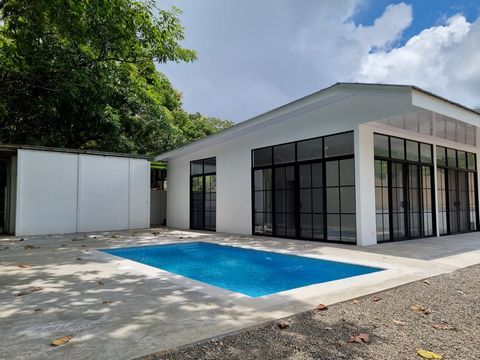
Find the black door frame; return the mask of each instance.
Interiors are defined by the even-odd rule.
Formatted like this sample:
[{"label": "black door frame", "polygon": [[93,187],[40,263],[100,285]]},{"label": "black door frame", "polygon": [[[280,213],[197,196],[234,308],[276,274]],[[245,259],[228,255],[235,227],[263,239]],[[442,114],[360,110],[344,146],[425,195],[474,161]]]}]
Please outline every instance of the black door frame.
[{"label": "black door frame", "polygon": [[[390,240],[385,240],[380,242],[399,241],[436,236],[436,214],[435,202],[433,165],[405,160],[391,159],[386,159],[374,158],[377,160],[387,161],[387,171],[389,179],[388,184],[389,212],[389,219],[390,225],[389,230]],[[405,237],[394,237],[393,206],[392,167],[394,163],[401,164],[402,169],[403,195],[403,204],[401,205],[404,210],[404,229]],[[418,172],[417,177],[418,200],[419,207],[418,211],[419,231],[420,235],[416,236],[412,235],[411,219],[410,218],[412,214],[410,202],[410,179],[411,181],[410,170],[410,166],[415,166]],[[430,187],[432,210],[432,234],[425,235],[424,220],[423,215],[425,211],[423,197],[424,186],[422,168],[426,167],[430,169]]]},{"label": "black door frame", "polygon": [[[447,233],[440,234],[440,236],[444,236],[474,232],[479,230],[479,215],[478,192],[478,176],[476,171],[469,170],[467,169],[455,168],[444,166],[438,166],[437,164],[437,168],[444,170],[445,192],[446,217]],[[458,177],[460,173],[464,174],[466,178],[467,190],[466,204],[468,217],[469,217],[469,223],[468,227],[470,228],[470,212],[469,185],[469,181],[468,177],[469,173],[474,173],[474,187],[476,203],[475,206],[475,211],[476,229],[469,229],[465,231],[452,231],[452,225],[450,219],[450,176],[449,176],[453,171],[455,174],[456,187],[455,192],[458,199]],[[457,222],[461,222],[460,215],[458,211],[456,211]],[[438,177],[438,171],[436,175]],[[435,190],[438,192],[438,189]]]}]

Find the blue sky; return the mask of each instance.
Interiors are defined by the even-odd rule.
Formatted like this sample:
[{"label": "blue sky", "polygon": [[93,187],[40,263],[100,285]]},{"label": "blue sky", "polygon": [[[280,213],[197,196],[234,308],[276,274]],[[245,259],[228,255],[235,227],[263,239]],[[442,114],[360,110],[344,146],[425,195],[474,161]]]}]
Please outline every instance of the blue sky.
[{"label": "blue sky", "polygon": [[[458,13],[463,14],[469,22],[476,20],[480,14],[480,0],[457,0],[453,1],[447,0],[417,0],[415,1],[405,1],[405,3],[411,5],[413,10],[413,20],[411,25],[405,30],[399,43],[402,44],[411,37],[419,33],[424,29],[440,24],[446,19]],[[362,3],[358,9],[358,13],[353,16],[354,22],[366,25],[372,25],[375,19],[381,16],[386,7],[391,4],[400,3],[400,1],[382,0],[369,0]]]},{"label": "blue sky", "polygon": [[183,10],[181,21],[185,28],[185,46],[197,50],[198,60],[193,63],[159,64],[158,69],[167,75],[175,88],[182,92],[184,105],[187,110],[238,122],[274,108],[340,81],[412,84],[472,107],[480,106],[480,0],[419,0],[413,1],[359,0],[157,0],[157,6],[167,8],[173,5]]}]

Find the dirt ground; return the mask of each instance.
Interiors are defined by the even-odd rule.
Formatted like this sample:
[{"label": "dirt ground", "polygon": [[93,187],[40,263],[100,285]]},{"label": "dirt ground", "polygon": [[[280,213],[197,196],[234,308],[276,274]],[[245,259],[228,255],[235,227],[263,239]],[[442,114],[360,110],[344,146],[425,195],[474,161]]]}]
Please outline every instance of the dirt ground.
[{"label": "dirt ground", "polygon": [[[377,360],[394,359],[421,359],[416,350],[422,349],[437,353],[445,359],[466,360],[480,360],[480,266],[474,266],[422,281],[413,283],[366,297],[333,305],[322,311],[312,311],[244,330],[218,338],[208,340],[169,351],[153,354],[142,358],[142,360],[167,359],[289,359],[295,360],[314,359],[373,359]],[[352,337],[361,334],[368,334],[368,342],[348,342]]]}]

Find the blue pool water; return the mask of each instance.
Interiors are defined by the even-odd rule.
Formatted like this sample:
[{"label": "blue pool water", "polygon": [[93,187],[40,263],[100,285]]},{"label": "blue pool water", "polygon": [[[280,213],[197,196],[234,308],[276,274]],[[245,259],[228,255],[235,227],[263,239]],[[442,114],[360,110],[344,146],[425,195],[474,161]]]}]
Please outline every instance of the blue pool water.
[{"label": "blue pool water", "polygon": [[253,297],[257,297],[313,284],[321,283],[379,271],[384,269],[351,264],[276,253],[201,242],[191,242],[188,243],[111,249],[101,250],[107,253],[155,267],[202,282]]}]

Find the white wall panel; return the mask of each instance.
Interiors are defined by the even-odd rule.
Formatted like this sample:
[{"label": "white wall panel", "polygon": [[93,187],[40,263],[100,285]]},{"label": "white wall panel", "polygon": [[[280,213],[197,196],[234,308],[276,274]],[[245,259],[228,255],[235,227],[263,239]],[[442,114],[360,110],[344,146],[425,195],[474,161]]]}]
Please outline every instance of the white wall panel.
[{"label": "white wall panel", "polygon": [[23,235],[76,232],[77,219],[77,178],[78,158],[77,154],[24,150],[18,150],[16,229],[16,235]]},{"label": "white wall panel", "polygon": [[117,230],[149,227],[150,217],[150,169],[148,160],[108,156],[104,156],[19,149],[18,153],[16,207],[16,235],[32,235],[58,233],[68,233],[88,231]]},{"label": "white wall panel", "polygon": [[146,160],[140,159],[129,159],[129,229],[142,228],[146,228],[150,226],[150,173],[149,164]]},{"label": "white wall panel", "polygon": [[129,205],[129,158],[99,156],[93,155],[79,155],[79,171],[78,232],[90,231],[122,229],[128,229]]}]

